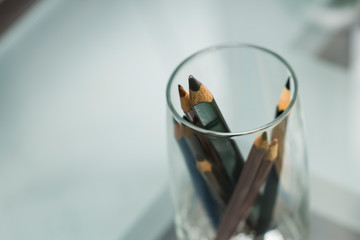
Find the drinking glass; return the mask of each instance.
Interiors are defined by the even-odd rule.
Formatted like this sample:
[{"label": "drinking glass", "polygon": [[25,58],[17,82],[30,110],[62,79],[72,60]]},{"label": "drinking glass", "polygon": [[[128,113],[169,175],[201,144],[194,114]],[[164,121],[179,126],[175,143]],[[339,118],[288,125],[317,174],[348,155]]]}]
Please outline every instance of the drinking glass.
[{"label": "drinking glass", "polygon": [[[175,210],[175,225],[178,239],[215,239],[229,203],[225,201],[224,205],[219,204],[215,192],[204,173],[199,171],[198,158],[206,158],[211,162],[216,156],[212,148],[218,144],[229,144],[240,152],[244,167],[255,139],[266,132],[269,144],[276,137],[278,141],[277,157],[260,189],[256,193],[256,198],[251,204],[250,211],[243,223],[242,227],[238,226],[231,239],[241,240],[250,239],[278,240],[285,239],[308,239],[309,195],[306,144],[303,131],[303,121],[299,97],[298,81],[293,70],[287,62],[277,54],[265,48],[248,44],[229,43],[210,47],[197,52],[186,59],[172,73],[166,89],[167,107],[167,145],[169,165],[171,193]],[[178,83],[187,89],[189,75],[192,75],[210,90],[228,126],[230,131],[216,131],[204,128],[187,120],[180,105]],[[290,104],[279,116],[275,114],[279,99],[288,80],[290,95]],[[233,184],[225,185],[223,189],[230,189],[230,200],[234,193],[234,188],[240,178],[235,178]],[[191,139],[200,144],[212,143],[197,152]],[[242,174],[241,168],[233,170]],[[270,180],[273,175],[277,176],[275,181]],[[241,213],[234,211],[234,216]]]}]

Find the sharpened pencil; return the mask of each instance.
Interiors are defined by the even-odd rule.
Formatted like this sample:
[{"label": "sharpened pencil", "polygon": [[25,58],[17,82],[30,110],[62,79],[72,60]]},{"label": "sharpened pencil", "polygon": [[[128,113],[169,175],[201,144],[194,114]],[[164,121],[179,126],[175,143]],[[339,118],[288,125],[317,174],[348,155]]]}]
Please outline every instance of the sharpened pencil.
[{"label": "sharpened pencil", "polygon": [[[280,176],[282,165],[284,149],[285,131],[286,131],[287,119],[284,119],[284,121],[274,128],[272,132],[272,138],[277,138],[279,141],[279,151],[277,161],[276,159],[275,165],[277,172],[278,176]],[[289,77],[283,90],[277,105],[275,118],[279,117],[288,107],[291,101],[290,88],[290,77]]]},{"label": "sharpened pencil", "polygon": [[197,119],[193,110],[190,103],[190,96],[188,92],[179,84],[178,87],[179,94],[181,107],[188,121],[196,125],[197,123]]},{"label": "sharpened pencil", "polygon": [[284,88],[283,89],[279,100],[276,108],[276,112],[275,116],[277,117],[281,115],[287,108],[289,106],[291,97],[290,86],[290,76],[287,80],[287,81]]},{"label": "sharpened pencil", "polygon": [[[189,77],[190,103],[193,110],[198,120],[198,125],[206,129],[221,132],[230,132],[230,131],[210,91],[199,81],[191,75]],[[234,185],[235,184],[239,176],[242,167],[244,162],[241,154],[236,144],[232,139],[228,139],[208,138],[213,148],[223,164],[229,177]]]},{"label": "sharpened pencil", "polygon": [[[226,205],[232,192],[232,186],[230,178],[228,176],[224,167],[211,144],[211,143],[207,138],[202,135],[198,134],[190,128],[184,126],[185,136],[195,158],[202,159],[208,159],[209,163],[212,167],[212,171],[209,171],[205,174],[201,174],[205,181],[210,192],[216,203],[213,207],[213,209],[209,209],[206,211],[214,211],[217,213],[215,217],[213,213],[208,214],[212,221],[215,228],[217,228]],[[178,88],[181,106],[182,109],[185,114],[185,118],[190,122],[195,124],[198,122],[196,117],[190,105],[189,95],[184,88],[180,85],[178,85]],[[219,186],[221,186],[221,191],[219,190]]]},{"label": "sharpened pencil", "polygon": [[[188,137],[192,140],[191,144],[194,148],[194,153],[196,153],[202,157],[206,156],[216,169],[217,172],[223,176],[223,180],[224,189],[229,189],[229,195],[232,191],[231,179],[227,176],[226,171],[216,151],[212,145],[211,141],[206,137],[204,135],[198,134],[194,131],[188,128],[185,128],[190,134],[193,138]],[[198,119],[193,110],[190,106],[190,98],[188,93],[183,89],[181,85],[178,85],[181,106],[186,116],[187,120],[194,124],[198,124]]]},{"label": "sharpened pencil", "polygon": [[[272,135],[272,139],[278,139],[278,154],[274,165],[271,170],[267,179],[264,191],[263,198],[264,199],[260,204],[260,213],[256,230],[257,237],[263,234],[269,229],[271,223],[277,196],[279,182],[283,161],[284,148],[286,127],[287,123],[287,119],[285,119],[273,128]],[[283,89],[276,108],[276,112],[275,117],[279,117],[288,107],[290,103],[291,99],[290,88],[290,77],[289,77]]]}]

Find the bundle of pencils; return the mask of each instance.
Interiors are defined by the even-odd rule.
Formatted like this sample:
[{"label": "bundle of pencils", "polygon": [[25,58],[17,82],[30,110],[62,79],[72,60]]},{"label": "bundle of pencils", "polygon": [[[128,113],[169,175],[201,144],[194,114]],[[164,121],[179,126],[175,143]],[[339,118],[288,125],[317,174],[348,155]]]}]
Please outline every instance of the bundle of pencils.
[{"label": "bundle of pencils", "polygon": [[[211,222],[217,230],[216,240],[228,240],[236,233],[242,230],[248,222],[255,222],[249,220],[249,216],[258,196],[261,187],[265,184],[265,189],[263,195],[258,203],[260,211],[256,224],[248,224],[258,236],[265,233],[270,228],[276,198],[279,179],[283,158],[286,121],[283,121],[273,129],[270,144],[268,138],[268,133],[264,131],[256,137],[245,162],[239,149],[233,139],[208,137],[178,123],[175,123],[175,136],[183,153],[195,190],[198,195]],[[189,94],[180,84],[178,87],[181,106],[185,114],[184,119],[197,126],[206,129],[221,132],[231,132],[211,92],[200,81],[189,75]],[[288,106],[290,102],[290,85],[288,80],[277,105],[275,118],[279,116]]]}]

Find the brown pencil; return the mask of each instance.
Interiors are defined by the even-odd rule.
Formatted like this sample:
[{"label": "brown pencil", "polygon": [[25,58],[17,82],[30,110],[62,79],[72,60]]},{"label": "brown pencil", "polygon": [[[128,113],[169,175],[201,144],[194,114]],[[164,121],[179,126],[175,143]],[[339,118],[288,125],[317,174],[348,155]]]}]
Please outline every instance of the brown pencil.
[{"label": "brown pencil", "polygon": [[278,154],[278,139],[274,138],[272,141],[269,145],[269,146],[265,154],[265,156],[260,166],[255,179],[252,186],[246,199],[244,205],[245,206],[242,215],[241,220],[238,226],[238,230],[241,230],[255,200],[261,187],[264,183],[270,171],[273,166],[273,164],[277,158]]},{"label": "brown pencil", "polygon": [[270,171],[277,156],[278,150],[278,143],[277,139],[273,139],[266,151],[263,159],[259,167],[254,180],[246,197],[244,201],[237,203],[242,206],[240,213],[236,215],[236,219],[229,223],[229,224],[224,231],[220,232],[220,227],[215,240],[228,240],[234,234],[242,229],[254,203],[261,187],[266,180],[267,176]]},{"label": "brown pencil", "polygon": [[181,107],[188,121],[196,125],[198,121],[192,108],[190,102],[190,96],[188,92],[179,84],[178,86],[178,90],[180,98],[180,101]]},{"label": "brown pencil", "polygon": [[265,152],[268,147],[268,141],[266,131],[256,138],[253,144],[251,149],[247,160],[244,165],[234,191],[219,227],[218,231],[218,235],[221,236],[225,234],[232,228],[236,228],[238,220],[238,215],[241,211],[244,206],[241,204],[245,199],[248,194],[254,180],[259,167],[264,157]]}]

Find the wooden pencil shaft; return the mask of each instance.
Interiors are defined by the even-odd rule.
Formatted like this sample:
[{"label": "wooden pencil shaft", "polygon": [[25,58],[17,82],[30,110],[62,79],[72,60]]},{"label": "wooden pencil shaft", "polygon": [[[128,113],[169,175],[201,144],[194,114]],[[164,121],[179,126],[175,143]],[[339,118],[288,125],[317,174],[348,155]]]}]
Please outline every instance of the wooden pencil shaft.
[{"label": "wooden pencil shaft", "polygon": [[278,157],[275,163],[276,171],[277,169],[278,176],[280,176],[283,162],[283,158],[285,142],[285,136],[287,124],[287,118],[286,118],[276,126],[274,128],[272,132],[272,139],[277,138],[279,142],[279,147]]},{"label": "wooden pencil shaft", "polygon": [[[249,160],[245,163],[239,179],[234,191],[234,193],[239,193],[236,198],[237,202],[241,202],[245,197],[250,189],[251,185],[255,178],[256,174],[257,171],[260,165],[265,153],[265,149],[257,149],[257,148],[253,146],[253,150],[251,151],[249,156]],[[235,194],[233,195],[236,196]]]},{"label": "wooden pencil shaft", "polygon": [[[260,165],[262,159],[266,150],[261,150],[254,155],[256,159],[252,165],[246,163],[250,162],[252,161],[247,161],[245,164],[232,196],[228,206],[226,209],[223,217],[219,227],[219,235],[221,235],[225,232],[232,228],[236,228],[238,222],[238,218],[237,214],[239,214],[244,206],[243,203],[248,193],[256,174],[258,166],[255,165]],[[243,174],[248,173],[250,174]]]},{"label": "wooden pencil shaft", "polygon": [[256,175],[246,196],[243,200],[237,203],[238,205],[242,206],[239,212],[235,212],[230,216],[231,220],[225,223],[223,219],[220,224],[219,229],[216,240],[226,240],[230,238],[238,229],[239,232],[244,225],[245,221],[249,215],[252,207],[255,201],[259,191],[267,176],[277,156],[278,146],[278,142],[275,138],[269,145],[264,155],[260,165],[257,170]]}]

